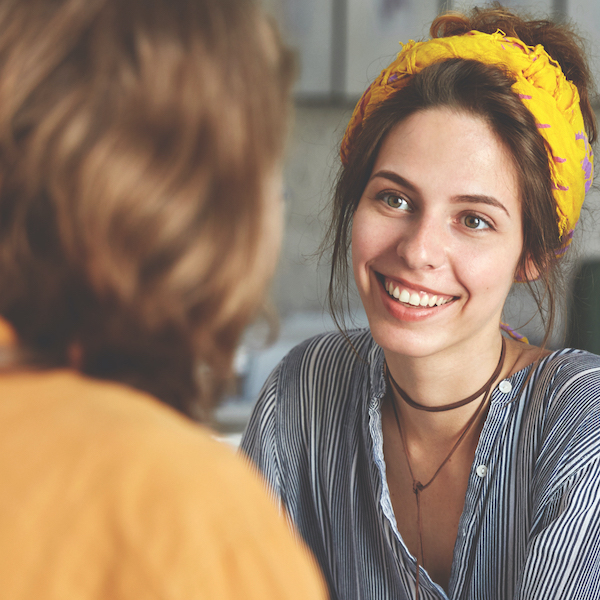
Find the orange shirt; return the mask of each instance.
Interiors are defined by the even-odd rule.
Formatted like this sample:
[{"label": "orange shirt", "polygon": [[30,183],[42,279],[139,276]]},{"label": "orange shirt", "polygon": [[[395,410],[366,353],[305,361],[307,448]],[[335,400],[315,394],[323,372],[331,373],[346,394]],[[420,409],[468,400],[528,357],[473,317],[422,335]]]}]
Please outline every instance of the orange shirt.
[{"label": "orange shirt", "polygon": [[256,475],[227,447],[212,439],[209,433],[151,397],[121,385],[94,380],[66,370],[0,374],[0,596],[14,600],[164,599],[169,600],[222,599],[324,599],[324,587],[308,553],[295,541],[266,494]]}]

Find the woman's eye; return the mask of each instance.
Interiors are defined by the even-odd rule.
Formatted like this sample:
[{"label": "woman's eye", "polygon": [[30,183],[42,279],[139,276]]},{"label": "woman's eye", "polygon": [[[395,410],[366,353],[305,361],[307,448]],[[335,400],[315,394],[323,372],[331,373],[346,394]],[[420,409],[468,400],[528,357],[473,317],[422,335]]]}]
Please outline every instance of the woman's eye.
[{"label": "woman's eye", "polygon": [[403,209],[405,210],[410,208],[410,207],[406,199],[394,194],[387,193],[380,196],[385,203],[392,208],[397,209]]},{"label": "woman's eye", "polygon": [[464,223],[467,228],[474,229],[485,229],[490,227],[489,223],[482,218],[475,215],[467,215],[464,219]]}]

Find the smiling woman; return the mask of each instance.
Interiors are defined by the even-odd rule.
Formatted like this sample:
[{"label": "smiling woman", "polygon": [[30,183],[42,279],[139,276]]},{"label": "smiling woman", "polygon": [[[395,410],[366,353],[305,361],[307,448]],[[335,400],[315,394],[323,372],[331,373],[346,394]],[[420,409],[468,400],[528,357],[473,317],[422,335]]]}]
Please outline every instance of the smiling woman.
[{"label": "smiling woman", "polygon": [[461,346],[486,345],[491,333],[496,333],[505,299],[512,285],[523,242],[519,193],[516,173],[510,156],[488,124],[480,117],[446,108],[435,108],[416,113],[393,128],[383,143],[353,219],[352,240],[354,275],[369,321],[371,332],[380,345],[399,355],[421,357],[465,351]]},{"label": "smiling woman", "polygon": [[593,171],[591,145],[596,135],[595,118],[588,99],[589,73],[575,33],[550,21],[526,21],[498,6],[491,9],[441,16],[431,26],[432,40],[409,43],[366,91],[356,107],[341,145],[342,166],[336,188],[329,239],[332,255],[330,305],[337,316],[347,281],[351,248],[353,273],[369,322],[369,330],[343,331],[310,339],[286,356],[265,386],[242,445],[264,473],[321,563],[333,598],[497,600],[535,598],[590,599],[600,596],[600,578],[595,574],[600,533],[600,357],[576,350],[539,348],[503,335],[502,310],[514,281],[528,282],[546,316],[549,334],[554,317],[560,258],[568,248]]}]

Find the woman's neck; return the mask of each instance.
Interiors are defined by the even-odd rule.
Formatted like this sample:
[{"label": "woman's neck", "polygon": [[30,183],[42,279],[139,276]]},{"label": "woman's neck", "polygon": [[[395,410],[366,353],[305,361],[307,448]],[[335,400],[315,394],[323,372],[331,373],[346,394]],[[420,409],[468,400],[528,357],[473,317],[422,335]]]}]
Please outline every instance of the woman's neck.
[{"label": "woman's neck", "polygon": [[[413,401],[424,406],[443,406],[457,402],[477,392],[489,379],[498,365],[502,346],[502,339],[499,332],[497,337],[484,346],[471,343],[464,349],[458,347],[433,356],[421,357],[413,357],[384,351],[391,376]],[[436,439],[441,442],[454,439],[471,417],[481,402],[477,397],[473,402],[446,412],[428,412],[411,407],[394,391],[397,407],[405,424],[407,436],[415,441]],[[507,377],[519,354],[519,348],[507,341],[506,357],[501,372],[492,384],[492,388],[503,378]]]}]

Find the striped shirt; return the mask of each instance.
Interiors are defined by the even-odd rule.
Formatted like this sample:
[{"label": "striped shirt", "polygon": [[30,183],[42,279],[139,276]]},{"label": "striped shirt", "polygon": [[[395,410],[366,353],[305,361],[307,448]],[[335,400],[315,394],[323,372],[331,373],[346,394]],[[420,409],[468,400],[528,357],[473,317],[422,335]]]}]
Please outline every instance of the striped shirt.
[{"label": "striped shirt", "polygon": [[[513,599],[600,599],[600,357],[579,350],[560,350],[543,359],[526,382],[531,366],[516,373],[495,388],[473,462],[455,546],[448,594],[422,570],[420,581],[420,599],[502,600]],[[242,442],[242,448],[259,467],[315,555],[328,583],[332,600],[414,599],[416,562],[398,533],[385,473],[380,405],[385,394],[382,351],[366,329],[349,333],[357,355],[339,333],[324,334],[298,345],[277,367],[264,386]]]}]

